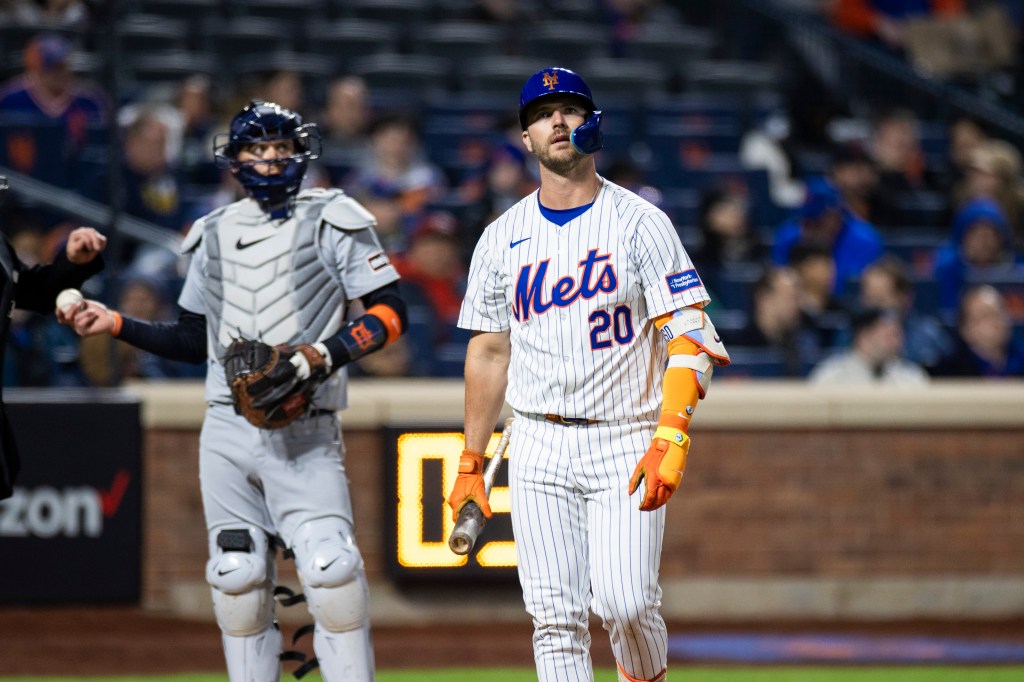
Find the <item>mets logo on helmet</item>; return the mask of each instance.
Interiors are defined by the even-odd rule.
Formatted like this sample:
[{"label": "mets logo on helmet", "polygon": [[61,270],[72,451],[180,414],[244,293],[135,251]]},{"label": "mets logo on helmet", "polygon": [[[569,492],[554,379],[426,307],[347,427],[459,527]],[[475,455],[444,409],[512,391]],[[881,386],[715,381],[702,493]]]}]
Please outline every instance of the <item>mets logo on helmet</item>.
[{"label": "mets logo on helmet", "polygon": [[543,85],[549,89],[547,90],[554,90],[554,88],[558,83],[558,75],[552,72],[548,72],[544,74],[543,81]]}]

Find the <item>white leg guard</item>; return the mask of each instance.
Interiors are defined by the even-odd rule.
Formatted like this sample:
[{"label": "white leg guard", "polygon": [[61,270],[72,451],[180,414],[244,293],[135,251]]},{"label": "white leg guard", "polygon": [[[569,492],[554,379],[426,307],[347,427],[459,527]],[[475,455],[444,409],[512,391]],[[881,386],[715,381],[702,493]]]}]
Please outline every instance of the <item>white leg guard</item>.
[{"label": "white leg guard", "polygon": [[275,575],[272,549],[265,533],[257,528],[217,529],[210,532],[210,559],[207,564],[206,578],[211,587],[215,613],[222,632],[222,639],[229,675],[231,682],[277,682],[280,675],[281,634],[274,623],[273,581]]},{"label": "white leg guard", "polygon": [[373,682],[374,676],[373,651],[369,623],[367,622],[358,628],[344,632],[332,632],[318,624],[315,629],[314,638],[314,650],[319,661],[321,674],[325,682]]},{"label": "white leg guard", "polygon": [[279,656],[282,646],[282,634],[275,624],[257,635],[235,636],[222,633],[222,640],[230,682],[279,682],[281,665]]},{"label": "white leg guard", "polygon": [[374,665],[368,618],[368,593],[361,556],[354,543],[350,525],[339,517],[328,517],[303,524],[296,532],[293,544],[297,571],[302,580],[308,607],[316,622],[313,644],[325,682],[371,682],[374,678]]}]

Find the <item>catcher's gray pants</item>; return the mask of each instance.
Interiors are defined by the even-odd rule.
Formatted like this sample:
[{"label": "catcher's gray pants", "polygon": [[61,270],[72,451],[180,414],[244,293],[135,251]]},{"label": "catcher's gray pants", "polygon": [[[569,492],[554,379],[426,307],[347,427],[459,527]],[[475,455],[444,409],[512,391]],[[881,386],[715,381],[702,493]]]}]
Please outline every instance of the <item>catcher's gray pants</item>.
[{"label": "catcher's gray pants", "polygon": [[282,429],[264,430],[252,426],[229,405],[214,404],[208,408],[200,438],[200,479],[207,529],[258,526],[271,535],[279,535],[290,548],[297,528],[305,522],[329,516],[340,517],[352,528],[353,517],[348,484],[343,462],[344,452],[339,423],[335,412],[301,419]]}]

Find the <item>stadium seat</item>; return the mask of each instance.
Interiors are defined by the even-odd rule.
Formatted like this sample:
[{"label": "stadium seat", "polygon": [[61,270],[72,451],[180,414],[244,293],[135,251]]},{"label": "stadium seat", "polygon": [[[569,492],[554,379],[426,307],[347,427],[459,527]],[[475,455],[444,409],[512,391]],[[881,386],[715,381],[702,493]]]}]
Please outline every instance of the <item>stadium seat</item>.
[{"label": "stadium seat", "polygon": [[333,11],[337,16],[387,21],[411,28],[420,26],[432,16],[432,0],[327,0]]},{"label": "stadium seat", "polygon": [[670,145],[674,147],[686,147],[684,154],[692,158],[695,165],[701,165],[701,156],[706,157],[717,154],[737,155],[739,151],[742,132],[737,126],[729,123],[717,123],[705,120],[699,123],[690,122],[684,123],[668,123],[652,122],[647,129],[647,140],[652,145]]},{"label": "stadium seat", "polygon": [[131,60],[127,67],[129,78],[135,82],[144,84],[176,82],[190,75],[201,74],[213,77],[220,75],[220,63],[214,55],[196,51],[175,51],[157,52],[138,55]]},{"label": "stadium seat", "polygon": [[940,192],[922,190],[904,194],[895,201],[891,207],[891,216],[889,222],[893,225],[916,227],[927,227],[942,228],[947,218],[948,206],[947,196]]},{"label": "stadium seat", "polygon": [[718,125],[740,127],[747,117],[747,102],[744,95],[737,93],[708,93],[701,92],[673,95],[655,95],[646,101],[646,124],[649,129],[659,125],[667,125],[671,124],[699,126]]},{"label": "stadium seat", "polygon": [[335,58],[341,66],[345,67],[355,58],[378,53],[398,53],[400,45],[400,30],[394,23],[364,19],[346,19],[331,21],[325,21],[321,18],[314,17],[309,20],[306,31],[307,48],[312,52],[329,55]]},{"label": "stadium seat", "polygon": [[715,380],[732,379],[754,379],[781,378],[786,376],[785,364],[783,354],[780,350],[771,348],[749,347],[730,345],[728,348],[731,360],[731,365],[715,368]]},{"label": "stadium seat", "polygon": [[448,21],[426,25],[412,37],[412,48],[415,53],[430,55],[450,59],[454,62],[463,62],[477,59],[484,56],[491,55],[500,50],[506,38],[503,30],[497,26],[488,24],[459,21]]},{"label": "stadium seat", "polygon": [[714,290],[715,301],[724,308],[736,310],[749,310],[752,305],[752,292],[754,284],[764,271],[762,264],[750,263],[748,264],[735,264],[723,266],[717,270],[715,280],[717,285]]},{"label": "stadium seat", "polygon": [[[581,64],[594,57],[605,57],[609,55],[610,33],[608,26],[602,23],[573,21],[548,20],[531,27],[523,39],[525,55],[545,61],[548,66],[555,64],[563,65],[569,68],[580,68]],[[580,70],[586,79],[590,75]],[[523,81],[530,74],[523,75]]]},{"label": "stadium seat", "polygon": [[732,92],[749,94],[753,92],[775,92],[779,90],[780,84],[778,75],[772,66],[761,62],[724,60],[696,60],[687,64],[683,74],[688,88],[694,91]]},{"label": "stadium seat", "polygon": [[289,23],[300,21],[303,17],[316,16],[322,17],[326,9],[324,0],[225,0],[227,13],[232,16],[249,16],[283,20]]},{"label": "stadium seat", "polygon": [[408,55],[389,53],[381,53],[353,59],[350,63],[349,70],[354,74],[363,77],[371,91],[378,88],[388,90],[408,90],[411,97],[421,96],[432,90],[442,90],[446,88],[451,64],[449,60],[425,55]]},{"label": "stadium seat", "polygon": [[202,43],[205,50],[219,55],[222,64],[233,72],[244,64],[261,61],[269,53],[294,51],[298,48],[297,37],[301,32],[301,20],[297,17],[292,27],[282,25],[282,20],[263,17],[251,17],[246,16],[204,21],[202,28]]},{"label": "stadium seat", "polygon": [[639,59],[616,59],[600,57],[586,60],[579,68],[597,102],[608,96],[629,96],[635,101],[644,99],[652,94],[665,92],[668,87],[668,72],[658,61]]},{"label": "stadium seat", "polygon": [[461,67],[456,75],[456,86],[463,90],[492,93],[503,96],[510,102],[510,107],[515,111],[518,101],[518,95],[527,78],[538,71],[552,64],[546,60],[533,57],[513,56],[492,56],[475,61]]},{"label": "stadium seat", "polygon": [[685,72],[686,66],[695,60],[707,58],[711,53],[715,44],[714,36],[706,29],[668,24],[647,24],[642,26],[635,36],[623,42],[624,56],[631,58],[655,60]]},{"label": "stadium seat", "polygon": [[189,48],[189,25],[184,19],[176,19],[153,14],[133,14],[124,17],[118,27],[116,34],[124,58],[129,60],[135,55],[154,51],[175,50],[185,50]]}]

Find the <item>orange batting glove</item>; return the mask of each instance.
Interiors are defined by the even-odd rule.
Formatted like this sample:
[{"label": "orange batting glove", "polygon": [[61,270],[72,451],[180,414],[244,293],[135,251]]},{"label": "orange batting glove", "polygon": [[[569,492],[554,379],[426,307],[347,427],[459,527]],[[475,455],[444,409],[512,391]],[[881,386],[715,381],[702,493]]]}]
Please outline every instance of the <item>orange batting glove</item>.
[{"label": "orange batting glove", "polygon": [[643,498],[639,507],[640,511],[653,511],[664,505],[681,484],[690,443],[690,439],[683,429],[687,423],[680,418],[663,414],[650,446],[635,468],[629,483],[629,495],[633,494],[643,481],[645,485]]},{"label": "orange batting glove", "polygon": [[464,506],[471,501],[477,504],[486,518],[490,519],[492,514],[487,497],[482,473],[483,469],[483,455],[474,451],[466,449],[462,453],[459,464],[459,473],[447,501],[453,510],[452,519],[456,522],[459,514]]}]

